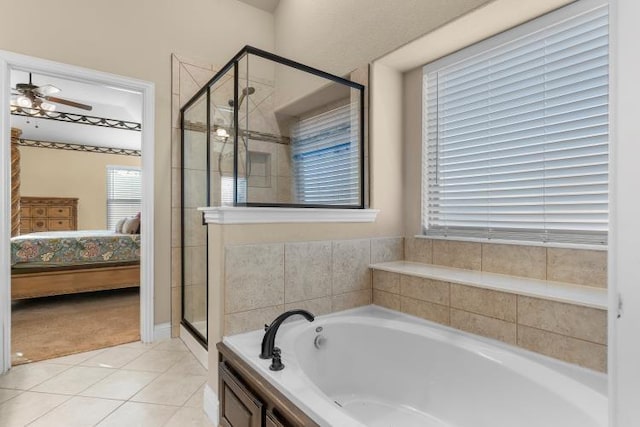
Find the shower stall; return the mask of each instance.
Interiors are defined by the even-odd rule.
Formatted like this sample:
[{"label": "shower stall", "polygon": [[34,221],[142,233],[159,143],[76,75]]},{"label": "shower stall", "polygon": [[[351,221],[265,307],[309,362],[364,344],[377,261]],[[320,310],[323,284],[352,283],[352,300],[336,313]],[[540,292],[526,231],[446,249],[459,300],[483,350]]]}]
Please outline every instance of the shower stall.
[{"label": "shower stall", "polygon": [[207,228],[197,208],[205,206],[222,207],[228,206],[298,208],[302,207],[360,209],[365,207],[364,85],[348,80],[247,45],[181,108],[182,158],[182,323],[203,345],[207,346]]}]

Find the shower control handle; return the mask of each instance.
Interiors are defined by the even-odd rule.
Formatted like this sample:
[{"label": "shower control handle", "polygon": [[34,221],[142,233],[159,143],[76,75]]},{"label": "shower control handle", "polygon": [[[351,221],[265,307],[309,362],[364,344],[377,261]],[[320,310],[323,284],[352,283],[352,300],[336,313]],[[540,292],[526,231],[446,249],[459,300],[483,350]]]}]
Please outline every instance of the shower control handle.
[{"label": "shower control handle", "polygon": [[286,366],[282,363],[281,358],[281,350],[276,347],[273,349],[273,353],[272,362],[269,368],[270,370],[275,371],[279,371],[281,370]]}]

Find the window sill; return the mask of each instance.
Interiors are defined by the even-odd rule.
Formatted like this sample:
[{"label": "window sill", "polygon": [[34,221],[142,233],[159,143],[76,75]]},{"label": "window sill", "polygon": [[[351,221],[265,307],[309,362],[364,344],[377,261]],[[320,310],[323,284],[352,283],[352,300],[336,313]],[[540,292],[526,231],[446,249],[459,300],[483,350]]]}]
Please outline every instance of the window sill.
[{"label": "window sill", "polygon": [[262,207],[202,207],[197,209],[204,213],[204,221],[209,224],[255,224],[278,223],[370,223],[375,222],[379,209],[335,209],[313,208],[284,208]]},{"label": "window sill", "polygon": [[477,271],[431,265],[405,261],[394,261],[396,262],[377,263],[369,266],[373,269],[459,284],[555,301],[605,310],[608,308],[608,298],[606,289],[542,280]]}]

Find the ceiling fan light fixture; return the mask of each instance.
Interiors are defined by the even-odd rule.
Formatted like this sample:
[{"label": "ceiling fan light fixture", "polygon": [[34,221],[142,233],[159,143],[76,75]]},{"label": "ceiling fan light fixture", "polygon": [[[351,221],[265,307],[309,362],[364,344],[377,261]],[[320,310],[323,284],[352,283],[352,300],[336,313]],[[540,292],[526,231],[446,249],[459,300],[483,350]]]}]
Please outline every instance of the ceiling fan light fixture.
[{"label": "ceiling fan light fixture", "polygon": [[27,108],[31,108],[32,107],[32,103],[31,99],[23,95],[21,95],[16,98],[16,102],[19,107]]},{"label": "ceiling fan light fixture", "polygon": [[47,112],[51,112],[55,111],[56,107],[54,104],[47,102],[42,101],[40,105],[40,109],[45,111]]}]

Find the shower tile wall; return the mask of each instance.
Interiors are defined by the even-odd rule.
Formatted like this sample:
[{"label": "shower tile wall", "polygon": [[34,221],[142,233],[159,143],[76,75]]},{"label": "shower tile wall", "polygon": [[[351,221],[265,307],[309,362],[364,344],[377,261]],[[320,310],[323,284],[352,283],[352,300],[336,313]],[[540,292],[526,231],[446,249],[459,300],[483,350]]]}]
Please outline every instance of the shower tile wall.
[{"label": "shower tile wall", "polygon": [[[216,68],[199,61],[172,54],[172,122],[171,197],[172,203],[171,216],[171,296],[172,306],[171,315],[172,337],[179,336],[179,326],[181,319],[181,278],[182,272],[181,221],[181,167],[180,108],[216,73]],[[205,195],[204,191],[194,191],[185,199],[185,205],[189,208],[185,223],[185,249],[187,257],[194,261],[185,265],[185,297],[194,300],[204,300],[205,280],[203,273],[206,260],[206,227],[202,226],[202,220],[195,208],[203,205],[200,199],[191,197],[191,194]],[[192,156],[185,159],[186,169],[185,178],[196,190],[206,185],[206,164],[203,157]],[[202,305],[196,305],[195,312],[184,313],[194,319],[206,319]],[[186,307],[194,307],[191,303]]]},{"label": "shower tile wall", "polygon": [[403,238],[376,238],[368,239],[240,245],[226,246],[225,251],[225,305],[224,334],[228,335],[260,328],[285,310],[296,308],[307,309],[318,315],[355,307],[371,303],[371,274],[368,266],[373,262],[400,260],[404,258]]}]

